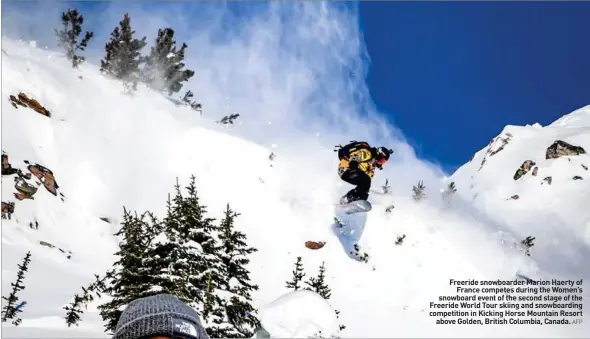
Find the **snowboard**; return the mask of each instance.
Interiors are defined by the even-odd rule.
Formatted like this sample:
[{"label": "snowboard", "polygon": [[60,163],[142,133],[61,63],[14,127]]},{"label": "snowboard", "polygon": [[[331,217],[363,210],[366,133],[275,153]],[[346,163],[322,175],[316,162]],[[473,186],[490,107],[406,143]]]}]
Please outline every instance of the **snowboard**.
[{"label": "snowboard", "polygon": [[342,204],[337,204],[342,211],[346,214],[353,214],[363,212],[369,212],[372,208],[372,207],[371,203],[365,200],[359,200],[348,203]]}]

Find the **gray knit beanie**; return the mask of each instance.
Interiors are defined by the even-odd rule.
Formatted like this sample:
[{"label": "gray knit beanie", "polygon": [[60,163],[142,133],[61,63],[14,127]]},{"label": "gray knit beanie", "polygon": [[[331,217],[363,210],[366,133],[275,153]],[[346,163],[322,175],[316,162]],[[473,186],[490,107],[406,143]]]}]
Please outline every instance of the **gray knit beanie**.
[{"label": "gray knit beanie", "polygon": [[113,339],[145,339],[153,337],[162,336],[177,339],[210,339],[201,324],[198,313],[192,308],[182,302],[175,296],[167,294],[159,294],[149,297],[141,298],[130,302],[119,318]]}]

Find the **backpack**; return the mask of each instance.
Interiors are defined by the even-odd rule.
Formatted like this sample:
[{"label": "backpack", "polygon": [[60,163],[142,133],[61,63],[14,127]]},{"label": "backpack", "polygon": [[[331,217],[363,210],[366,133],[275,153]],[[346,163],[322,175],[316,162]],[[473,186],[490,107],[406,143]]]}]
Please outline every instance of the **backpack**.
[{"label": "backpack", "polygon": [[339,160],[346,159],[350,154],[351,153],[364,148],[370,151],[371,151],[371,147],[367,142],[361,141],[354,141],[344,146],[338,145],[336,149],[333,151],[338,152],[338,154]]}]

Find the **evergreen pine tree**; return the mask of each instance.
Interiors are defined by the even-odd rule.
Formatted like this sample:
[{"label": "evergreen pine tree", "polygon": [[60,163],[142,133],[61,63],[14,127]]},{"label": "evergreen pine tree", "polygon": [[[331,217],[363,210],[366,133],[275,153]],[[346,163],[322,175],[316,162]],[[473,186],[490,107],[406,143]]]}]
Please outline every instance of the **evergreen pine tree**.
[{"label": "evergreen pine tree", "polygon": [[291,281],[287,281],[286,283],[286,287],[290,289],[292,289],[296,291],[300,289],[302,280],[305,275],[303,266],[302,261],[302,257],[298,256],[295,264],[295,268],[292,272],[293,276]]},{"label": "evergreen pine tree", "polygon": [[89,41],[93,36],[93,32],[86,32],[84,38],[78,43],[78,38],[82,31],[83,17],[76,9],[68,9],[68,11],[62,13],[62,22],[63,28],[61,31],[55,30],[55,33],[58,40],[58,46],[66,50],[66,58],[72,62],[72,67],[77,68],[85,59],[85,57],[77,55],[75,51],[79,50],[84,51],[87,46]]},{"label": "evergreen pine tree", "polygon": [[[327,284],[325,280],[325,274],[326,270],[325,266],[325,262],[322,262],[322,265],[320,266],[318,275],[315,277],[311,277],[304,283],[309,286],[304,289],[306,289],[317,293],[325,299],[329,300],[331,296],[331,290]],[[339,324],[339,329],[342,330],[346,328],[346,325]],[[340,310],[335,310],[336,316],[339,319]]]},{"label": "evergreen pine tree", "polygon": [[[158,228],[157,220],[147,212],[138,217],[137,213],[133,215],[124,209],[123,220],[119,231],[114,235],[123,237],[119,245],[119,251],[114,254],[120,258],[114,264],[114,269],[107,274],[104,292],[113,298],[109,301],[99,306],[101,318],[106,322],[105,332],[114,330],[122,311],[119,309],[133,300],[158,293],[159,288],[154,283],[152,266],[146,265],[147,251],[151,242],[153,229]],[[152,220],[145,221],[148,214]]]},{"label": "evergreen pine tree", "polygon": [[158,34],[155,45],[151,49],[150,53],[146,60],[146,64],[142,72],[142,76],[143,80],[148,86],[157,90],[166,91],[169,95],[179,92],[183,85],[180,83],[187,81],[194,75],[194,71],[186,69],[182,70],[185,65],[182,61],[184,60],[184,53],[187,46],[184,42],[178,51],[174,37],[174,30],[170,28],[158,29]]},{"label": "evergreen pine tree", "polygon": [[126,13],[122,21],[120,21],[119,26],[114,28],[112,32],[110,41],[106,44],[105,49],[107,54],[101,62],[100,71],[123,81],[126,92],[129,93],[136,90],[139,77],[139,66],[144,60],[140,54],[140,50],[146,46],[146,37],[139,39],[133,38],[135,31],[131,28],[129,15]]},{"label": "evergreen pine tree", "polygon": [[80,297],[77,293],[74,297],[73,301],[69,304],[62,308],[67,311],[65,318],[68,327],[74,325],[78,326],[78,323],[81,319],[80,315],[84,312],[81,309],[83,301],[83,297]]},{"label": "evergreen pine tree", "polygon": [[86,287],[82,286],[82,295],[76,294],[70,303],[62,308],[66,311],[65,319],[68,327],[74,325],[78,326],[79,321],[81,321],[81,316],[84,312],[81,308],[87,309],[88,303],[94,301],[95,294],[99,298],[101,298],[102,294],[106,289],[106,283],[109,276],[113,275],[114,271],[109,271],[101,278],[99,275],[95,274],[95,281]]},{"label": "evergreen pine tree", "polygon": [[424,198],[425,194],[424,192],[425,188],[425,187],[422,181],[419,181],[418,184],[413,186],[413,199],[416,201],[420,201]]},{"label": "evergreen pine tree", "polygon": [[3,297],[1,298],[7,301],[6,305],[2,308],[2,322],[6,322],[10,319],[14,319],[12,323],[17,326],[23,321],[16,315],[22,311],[21,306],[22,308],[23,303],[17,304],[19,300],[17,295],[19,291],[24,290],[25,286],[23,285],[24,275],[28,270],[28,266],[30,262],[31,254],[29,250],[25,256],[22,263],[18,265],[17,280],[13,283],[10,284],[13,288],[11,292],[8,297]]},{"label": "evergreen pine tree", "polygon": [[250,283],[250,273],[245,266],[250,262],[248,256],[258,250],[248,246],[245,234],[235,229],[235,219],[239,214],[232,210],[228,204],[224,213],[224,217],[219,226],[218,233],[221,248],[219,254],[223,267],[223,271],[224,275],[221,286],[221,290],[231,293],[229,299],[221,300],[226,312],[225,319],[231,326],[230,328],[223,328],[218,332],[227,338],[248,338],[252,337],[254,330],[261,324],[255,315],[255,310],[252,304],[251,292],[259,289],[258,286]]},{"label": "evergreen pine tree", "polygon": [[331,290],[328,286],[325,281],[325,264],[323,261],[321,266],[320,266],[318,275],[315,277],[311,277],[304,283],[309,286],[308,289],[317,293],[325,299],[328,300],[331,295]]}]

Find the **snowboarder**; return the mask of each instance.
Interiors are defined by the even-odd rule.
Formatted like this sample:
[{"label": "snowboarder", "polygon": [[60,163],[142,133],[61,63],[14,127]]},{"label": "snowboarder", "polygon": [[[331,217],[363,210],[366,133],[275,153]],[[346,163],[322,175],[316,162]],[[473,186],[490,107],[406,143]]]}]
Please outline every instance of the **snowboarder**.
[{"label": "snowboarder", "polygon": [[368,199],[371,182],[374,175],[375,168],[383,169],[381,168],[388,160],[393,151],[384,147],[372,147],[366,142],[360,142],[354,141],[349,144],[341,147],[337,150],[340,161],[338,169],[338,174],[342,180],[357,187],[351,190],[340,199],[340,204],[346,204],[355,201]]}]

